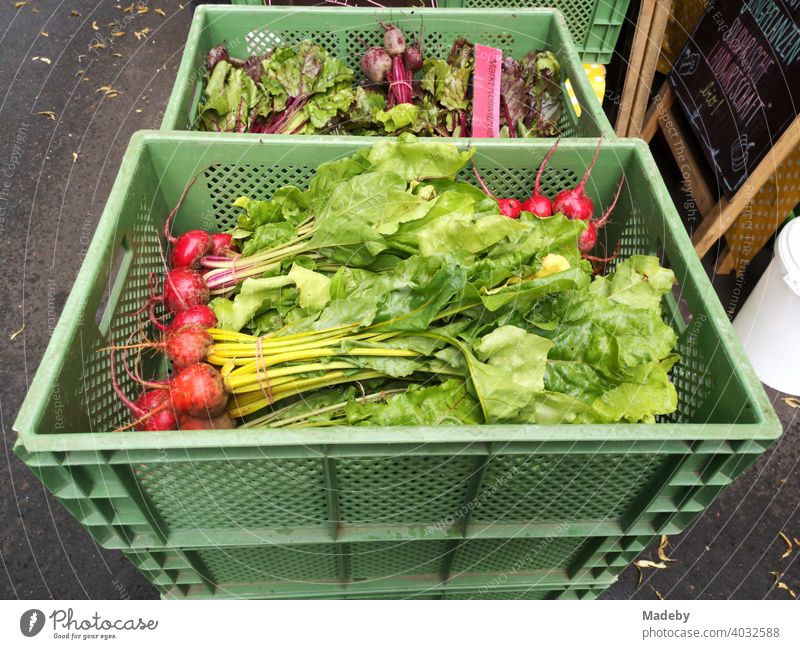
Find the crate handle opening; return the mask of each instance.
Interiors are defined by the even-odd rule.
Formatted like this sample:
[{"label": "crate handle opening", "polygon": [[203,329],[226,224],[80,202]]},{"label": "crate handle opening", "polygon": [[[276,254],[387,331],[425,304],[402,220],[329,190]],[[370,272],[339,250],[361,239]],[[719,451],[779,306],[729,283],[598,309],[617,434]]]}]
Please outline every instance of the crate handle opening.
[{"label": "crate handle opening", "polygon": [[103,338],[105,338],[109,330],[112,318],[116,310],[116,305],[122,293],[133,259],[133,251],[127,236],[122,237],[119,247],[113,257],[106,283],[95,313],[95,322]]}]

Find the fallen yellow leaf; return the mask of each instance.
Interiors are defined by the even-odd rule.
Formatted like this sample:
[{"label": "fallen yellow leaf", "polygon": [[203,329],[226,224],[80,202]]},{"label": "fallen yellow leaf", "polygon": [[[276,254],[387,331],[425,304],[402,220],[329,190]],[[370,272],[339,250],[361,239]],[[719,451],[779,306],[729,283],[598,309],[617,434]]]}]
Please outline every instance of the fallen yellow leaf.
[{"label": "fallen yellow leaf", "polygon": [[657,598],[657,599],[662,600],[664,599],[661,593],[651,585],[650,586]]},{"label": "fallen yellow leaf", "polygon": [[670,562],[676,560],[669,558],[666,554],[666,550],[669,546],[668,536],[664,535],[661,535],[660,542],[658,550],[658,557],[664,562]]},{"label": "fallen yellow leaf", "polygon": [[139,6],[137,9],[137,13],[139,14],[143,14],[148,12],[149,11],[149,7],[145,6]]},{"label": "fallen yellow leaf", "polygon": [[119,58],[120,58],[124,55],[114,52],[116,53],[112,53],[112,57]]},{"label": "fallen yellow leaf", "polygon": [[794,599],[797,599],[797,595],[795,591],[784,582],[778,582],[775,586],[779,589],[787,591],[790,596]]},{"label": "fallen yellow leaf", "polygon": [[45,31],[40,31],[39,34],[44,37],[49,37],[49,33]]},{"label": "fallen yellow leaf", "polygon": [[166,14],[161,8],[157,8],[153,11],[156,13],[162,16],[162,17],[167,15]]},{"label": "fallen yellow leaf", "polygon": [[101,42],[98,42],[90,46],[91,48],[96,49],[106,49],[106,45],[105,44]]},{"label": "fallen yellow leaf", "polygon": [[781,560],[791,555],[794,549],[794,547],[792,543],[786,534],[780,531],[779,537],[785,542],[787,546],[786,550],[781,557]]},{"label": "fallen yellow leaf", "polygon": [[637,569],[638,573],[637,588],[641,586],[643,578],[643,568],[663,569],[667,568],[666,564],[662,562],[657,563],[649,560],[639,560],[632,563]]},{"label": "fallen yellow leaf", "polygon": [[655,562],[648,560],[639,560],[635,562],[634,561],[634,565],[639,568],[665,569],[667,568],[666,564],[662,562]]},{"label": "fallen yellow leaf", "polygon": [[781,399],[788,405],[793,408],[800,408],[800,399],[798,399],[794,397],[785,397]]},{"label": "fallen yellow leaf", "polygon": [[18,336],[24,332],[25,328],[26,325],[23,323],[22,327],[16,331],[11,334],[10,333],[9,340],[11,341],[15,340]]},{"label": "fallen yellow leaf", "polygon": [[28,4],[27,0],[25,1],[19,1],[15,3],[15,9],[19,9],[23,7]]},{"label": "fallen yellow leaf", "polygon": [[96,21],[93,21],[91,25],[93,30],[98,31],[99,31],[99,26],[98,26]]},{"label": "fallen yellow leaf", "polygon": [[122,92],[118,90],[109,85],[104,85],[95,90],[98,92],[102,92],[111,99],[119,95]]},{"label": "fallen yellow leaf", "polygon": [[56,120],[56,114],[52,111],[40,111],[35,114],[45,116],[54,121]]},{"label": "fallen yellow leaf", "polygon": [[78,158],[78,154],[77,152],[73,152],[72,155],[73,160],[73,164],[75,164],[77,162]]},{"label": "fallen yellow leaf", "polygon": [[150,32],[150,28],[147,27],[140,31],[134,31],[134,34],[137,39],[138,40],[142,40],[141,39],[146,37]]},{"label": "fallen yellow leaf", "polygon": [[113,37],[120,37],[124,36],[126,32],[117,30],[117,31],[110,32]]},{"label": "fallen yellow leaf", "polygon": [[70,15],[74,17],[80,17],[81,15],[78,11],[73,9],[72,11],[71,9]]}]

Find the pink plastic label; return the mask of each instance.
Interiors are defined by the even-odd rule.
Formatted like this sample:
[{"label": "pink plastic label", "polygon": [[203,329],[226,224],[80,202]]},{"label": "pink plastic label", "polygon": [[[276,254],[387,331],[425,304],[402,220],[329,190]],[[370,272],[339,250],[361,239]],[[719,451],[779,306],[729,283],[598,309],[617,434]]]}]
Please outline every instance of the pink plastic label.
[{"label": "pink plastic label", "polygon": [[473,94],[472,137],[499,137],[500,81],[502,58],[502,50],[482,45],[475,45],[475,64],[473,80]]}]

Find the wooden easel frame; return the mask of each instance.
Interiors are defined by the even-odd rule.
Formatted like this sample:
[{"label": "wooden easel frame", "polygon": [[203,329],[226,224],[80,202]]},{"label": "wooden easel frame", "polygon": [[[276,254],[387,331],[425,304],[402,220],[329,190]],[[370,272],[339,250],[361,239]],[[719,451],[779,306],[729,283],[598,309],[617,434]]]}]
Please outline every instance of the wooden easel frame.
[{"label": "wooden easel frame", "polygon": [[[715,201],[715,196],[704,179],[701,168],[687,145],[687,136],[678,125],[673,110],[675,98],[669,83],[665,81],[664,88],[659,94],[646,114],[640,135],[648,143],[659,130],[665,135],[668,145],[674,157],[683,156],[689,178],[688,188],[695,200],[695,204],[702,218],[699,227],[693,232],[692,241],[698,256],[702,258],[726,232],[745,208],[789,155],[800,148],[800,114],[796,117],[767,154],[756,167],[730,201],[723,196],[719,201]],[[735,260],[729,245],[718,259],[715,270],[719,274],[726,274],[734,270]]]},{"label": "wooden easel frame", "polygon": [[618,137],[639,137],[647,106],[671,6],[671,0],[642,0],[628,62],[615,130]]}]

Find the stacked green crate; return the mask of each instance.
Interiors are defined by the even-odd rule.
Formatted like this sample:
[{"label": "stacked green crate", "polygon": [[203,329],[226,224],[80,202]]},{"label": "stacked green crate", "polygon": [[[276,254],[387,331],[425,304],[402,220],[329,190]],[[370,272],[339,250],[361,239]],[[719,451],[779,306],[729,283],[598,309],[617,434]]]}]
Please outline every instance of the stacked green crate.
[{"label": "stacked green crate", "polygon": [[[339,597],[402,596],[472,597],[530,593],[544,597],[603,589],[656,534],[680,532],[781,433],[780,425],[734,334],[686,234],[644,142],[614,139],[604,145],[586,191],[598,204],[608,204],[622,172],[628,181],[607,232],[611,249],[619,240],[622,254],[656,254],[675,271],[685,310],[669,295],[664,301],[664,316],[678,331],[680,360],[672,372],[679,397],[678,411],[657,424],[445,427],[353,427],[223,431],[109,432],[127,415],[108,382],[108,354],[99,350],[127,337],[138,324],[128,314],[147,300],[149,273],[162,271],[163,221],[190,179],[198,176],[175,225],[177,232],[200,227],[229,228],[237,218],[232,202],[239,195],[265,199],[286,183],[304,186],[321,163],[347,155],[374,142],[370,138],[274,136],[258,142],[238,135],[162,132],[138,133],[132,140],[87,257],[14,427],[20,434],[14,450],[103,547],[122,549],[166,596]],[[494,192],[521,196],[533,185],[533,160],[541,160],[551,143],[545,140],[488,140],[477,143],[475,160]],[[562,140],[542,181],[548,195],[577,182],[591,159],[596,140]],[[162,376],[167,367],[153,364],[147,372]],[[476,142],[453,140],[464,148]]]},{"label": "stacked green crate", "polygon": [[[478,11],[451,9],[378,10],[334,8],[310,9],[227,7],[200,6],[195,14],[171,97],[161,125],[163,130],[193,130],[202,94],[206,55],[211,48],[225,42],[232,56],[245,57],[264,54],[277,45],[295,45],[305,40],[324,46],[332,55],[347,63],[361,80],[360,58],[369,46],[382,44],[383,30],[377,21],[392,22],[408,33],[424,29],[424,51],[426,57],[446,57],[455,39],[463,36],[472,42],[500,48],[507,55],[520,58],[533,50],[551,50],[561,63],[564,108],[559,126],[562,137],[613,137],[614,133],[590,85],[563,18],[558,12],[549,9],[519,11],[492,9]],[[567,95],[566,80],[570,83],[581,110],[577,116]],[[259,138],[263,135],[252,134],[241,137]]]}]

